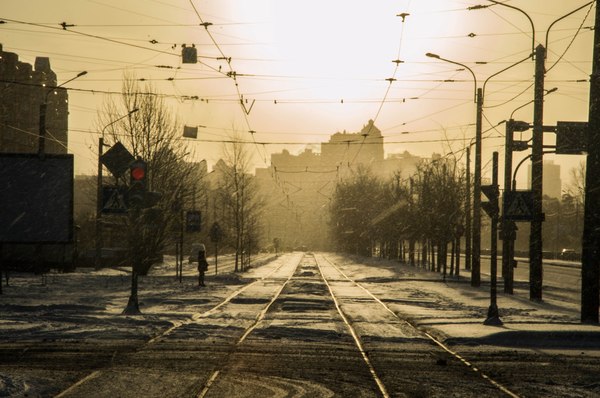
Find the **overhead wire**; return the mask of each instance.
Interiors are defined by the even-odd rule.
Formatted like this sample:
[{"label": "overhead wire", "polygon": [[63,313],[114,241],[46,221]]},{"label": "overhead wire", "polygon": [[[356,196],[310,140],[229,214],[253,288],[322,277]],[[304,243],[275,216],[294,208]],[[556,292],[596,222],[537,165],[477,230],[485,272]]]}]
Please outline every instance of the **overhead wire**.
[{"label": "overhead wire", "polygon": [[[181,96],[171,96],[169,97],[178,99],[177,98],[189,99],[189,97]],[[387,98],[387,102],[393,101],[394,99]],[[393,85],[389,84],[388,86],[388,90],[386,91],[389,91],[389,88]],[[91,90],[90,92],[100,92],[96,90],[96,91]],[[569,46],[569,48],[572,43],[573,41],[570,42]],[[233,99],[229,100],[227,101],[236,101]],[[555,63],[552,67],[553,67],[557,64]],[[443,84],[443,82],[440,82],[440,84]],[[250,131],[253,129],[249,128]],[[344,101],[347,102],[348,102],[348,100]],[[258,100],[256,101],[260,101],[262,100]],[[580,28],[579,31],[581,30]],[[498,106],[500,106],[499,104]],[[583,23],[582,24],[583,26]],[[566,51],[565,52],[566,54]],[[564,56],[564,53],[563,54]],[[559,60],[560,62],[560,59]],[[558,61],[557,62],[558,64]]]},{"label": "overhead wire", "polygon": [[[361,151],[363,145],[370,134],[372,129],[374,128],[388,96],[392,85],[396,80],[396,76],[398,72],[399,67],[402,62],[401,61],[402,46],[404,37],[405,24],[407,15],[403,14],[399,14],[402,18],[400,36],[398,47],[397,55],[395,59],[397,61],[391,78],[385,80],[389,80],[389,84],[385,91],[378,108],[372,121],[369,125],[368,131],[363,134],[363,138],[360,145],[355,154],[351,162],[349,162],[349,166],[355,162]],[[410,0],[407,6],[407,10],[410,10]],[[383,146],[383,138],[381,143]]]}]

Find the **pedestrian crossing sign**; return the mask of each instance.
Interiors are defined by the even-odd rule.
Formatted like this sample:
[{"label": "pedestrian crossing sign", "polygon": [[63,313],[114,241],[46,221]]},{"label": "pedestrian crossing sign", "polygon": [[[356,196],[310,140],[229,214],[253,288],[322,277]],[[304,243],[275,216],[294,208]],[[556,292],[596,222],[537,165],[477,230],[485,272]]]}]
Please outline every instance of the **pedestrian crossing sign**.
[{"label": "pedestrian crossing sign", "polygon": [[510,191],[505,193],[504,200],[504,215],[506,220],[523,221],[529,221],[533,220],[533,191],[529,190],[525,191]]},{"label": "pedestrian crossing sign", "polygon": [[121,187],[109,186],[103,186],[102,205],[102,213],[126,213],[128,209],[125,199],[125,191]]}]

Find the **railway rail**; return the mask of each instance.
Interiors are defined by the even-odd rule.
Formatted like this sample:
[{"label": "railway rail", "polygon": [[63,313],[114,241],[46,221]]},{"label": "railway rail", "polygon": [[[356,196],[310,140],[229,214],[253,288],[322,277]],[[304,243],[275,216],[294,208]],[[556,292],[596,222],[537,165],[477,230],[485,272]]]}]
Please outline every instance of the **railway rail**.
[{"label": "railway rail", "polygon": [[[250,272],[241,284],[208,299],[202,309],[179,321],[175,322],[144,341],[126,342],[122,350],[115,350],[109,360],[92,361],[86,367],[90,370],[63,388],[56,397],[112,396],[185,397],[210,398],[238,396],[320,396],[395,397],[455,395],[469,397],[519,397],[522,392],[518,384],[505,385],[506,378],[497,378],[497,372],[483,370],[498,369],[480,358],[493,357],[495,351],[469,358],[475,351],[454,350],[425,328],[409,320],[393,305],[402,292],[390,294],[389,289],[378,290],[381,285],[360,277],[360,272],[336,264],[337,257],[321,253],[295,253],[285,255]],[[27,347],[20,355],[38,355]],[[422,281],[419,275],[404,280]]]}]

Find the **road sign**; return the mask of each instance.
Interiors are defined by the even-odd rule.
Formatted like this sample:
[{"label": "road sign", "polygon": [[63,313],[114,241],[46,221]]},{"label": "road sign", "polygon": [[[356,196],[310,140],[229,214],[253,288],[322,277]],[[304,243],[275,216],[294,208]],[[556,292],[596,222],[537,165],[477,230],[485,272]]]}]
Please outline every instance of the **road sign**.
[{"label": "road sign", "polygon": [[222,238],[223,233],[221,228],[219,224],[216,222],[214,222],[210,230],[209,235],[212,242],[219,242]]},{"label": "road sign", "polygon": [[200,232],[201,230],[201,212],[199,211],[187,211],[186,216],[186,231],[189,232]]},{"label": "road sign", "polygon": [[587,135],[586,135],[588,123],[586,122],[575,122],[557,121],[556,138],[556,154],[584,154],[587,149]]},{"label": "road sign", "polygon": [[481,185],[481,191],[489,200],[489,202],[481,202],[481,208],[492,218],[497,216],[499,212],[498,203],[499,188],[498,185]]},{"label": "road sign", "polygon": [[102,213],[116,214],[125,213],[128,211],[125,198],[126,193],[124,187],[108,186],[104,186],[102,190]]},{"label": "road sign", "polygon": [[529,221],[533,220],[533,191],[529,190],[525,191],[510,191],[505,193],[504,198],[504,215],[507,220],[522,221]]},{"label": "road sign", "polygon": [[103,165],[107,167],[110,172],[116,177],[118,178],[123,175],[124,172],[127,171],[130,165],[135,159],[127,149],[119,142],[116,142],[110,149],[100,156],[100,160]]}]

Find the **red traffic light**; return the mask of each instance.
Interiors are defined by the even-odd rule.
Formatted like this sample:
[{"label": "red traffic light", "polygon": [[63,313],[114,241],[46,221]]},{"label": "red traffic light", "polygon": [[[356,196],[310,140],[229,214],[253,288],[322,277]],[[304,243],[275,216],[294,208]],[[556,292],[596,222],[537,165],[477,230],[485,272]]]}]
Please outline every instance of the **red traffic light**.
[{"label": "red traffic light", "polygon": [[138,167],[140,166],[131,168],[130,173],[132,179],[137,181],[142,180],[145,176],[146,172],[145,167]]}]

